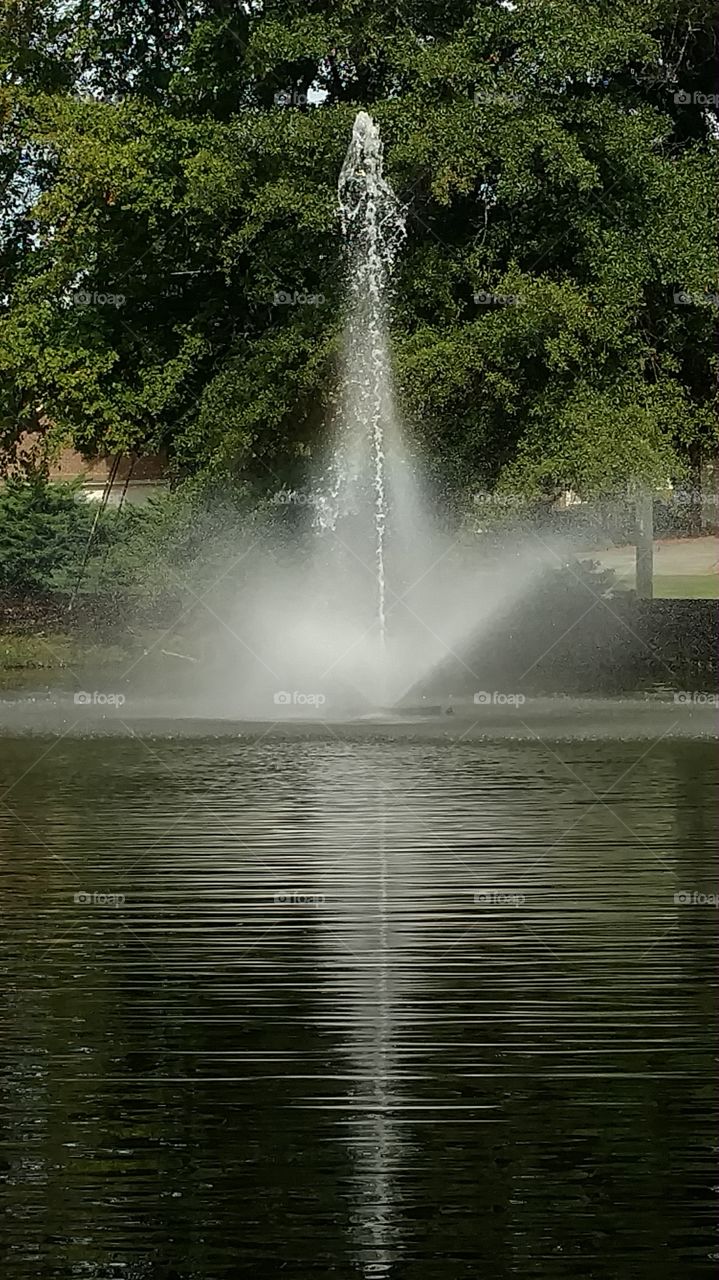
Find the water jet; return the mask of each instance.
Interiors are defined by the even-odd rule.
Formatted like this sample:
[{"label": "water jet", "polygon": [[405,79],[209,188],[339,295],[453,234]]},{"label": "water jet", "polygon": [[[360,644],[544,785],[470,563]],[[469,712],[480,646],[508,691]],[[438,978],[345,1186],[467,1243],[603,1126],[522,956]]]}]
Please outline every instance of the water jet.
[{"label": "water jet", "polygon": [[[384,172],[384,151],[378,125],[366,111],[358,112],[338,180],[338,210],[346,264],[347,307],[337,413],[328,426],[328,439],[306,507],[312,514],[301,538],[254,560],[233,613],[230,605],[230,631],[244,649],[236,679],[238,710],[244,718],[264,718],[280,691],[312,691],[322,697],[293,698],[272,715],[349,718],[401,705],[434,669],[479,634],[500,608],[526,592],[542,557],[536,546],[510,550],[492,562],[447,527],[444,511],[429,493],[418,451],[400,422],[389,342],[398,253],[406,239],[406,213]],[[448,691],[433,690],[429,699],[436,704]]]}]

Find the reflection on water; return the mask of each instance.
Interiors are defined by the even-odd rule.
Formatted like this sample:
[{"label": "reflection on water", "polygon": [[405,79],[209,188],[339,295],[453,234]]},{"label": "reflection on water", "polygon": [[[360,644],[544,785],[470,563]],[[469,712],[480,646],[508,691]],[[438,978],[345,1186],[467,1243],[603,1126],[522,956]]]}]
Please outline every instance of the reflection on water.
[{"label": "reflection on water", "polygon": [[[343,1047],[351,1089],[351,1113],[343,1125],[352,1168],[351,1236],[363,1274],[375,1276],[390,1275],[392,1259],[399,1258],[400,1222],[395,1189],[407,1154],[403,1150],[407,1140],[401,1126],[401,1112],[411,1104],[406,1092],[399,1087],[400,1065],[394,1051],[403,1011],[412,987],[410,974],[402,977],[392,958],[400,955],[400,935],[392,926],[397,914],[402,881],[398,868],[389,864],[387,798],[379,783],[375,814],[369,805],[367,816],[372,829],[366,856],[355,859],[356,881],[343,885],[333,874],[332,858],[337,861],[331,827],[325,835],[321,877],[332,898],[342,893],[343,907],[340,917],[322,919],[323,991],[327,1021],[342,1009],[347,1028]],[[365,833],[340,855],[344,867],[367,839]],[[336,790],[347,786],[344,767],[334,781]]]},{"label": "reflection on water", "polygon": [[8,1276],[207,1279],[240,1275],[448,1277],[669,1277],[712,1274],[714,944],[714,747],[689,741],[432,743],[343,740],[340,734],[326,741],[0,739],[4,1013],[2,1121]]}]

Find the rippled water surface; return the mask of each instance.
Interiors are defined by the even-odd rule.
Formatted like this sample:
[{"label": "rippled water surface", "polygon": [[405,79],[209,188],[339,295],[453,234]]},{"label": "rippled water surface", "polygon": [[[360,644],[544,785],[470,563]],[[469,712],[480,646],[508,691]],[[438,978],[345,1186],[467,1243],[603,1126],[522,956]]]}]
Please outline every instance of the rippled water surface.
[{"label": "rippled water surface", "polygon": [[414,1280],[490,1277],[684,1277],[716,1274],[714,1032],[716,907],[703,899],[715,893],[715,744],[667,738],[630,741],[395,741],[390,728],[358,741],[336,729],[313,741],[282,737],[37,737],[0,739],[4,1002],[0,1107],[5,1234],[3,1277],[33,1279],[218,1280],[231,1277],[389,1276]]}]

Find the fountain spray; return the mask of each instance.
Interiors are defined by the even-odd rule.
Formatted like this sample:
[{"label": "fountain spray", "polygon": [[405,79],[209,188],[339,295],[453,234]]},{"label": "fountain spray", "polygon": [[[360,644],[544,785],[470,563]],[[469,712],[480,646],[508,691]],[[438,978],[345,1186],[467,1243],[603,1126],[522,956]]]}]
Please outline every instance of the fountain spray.
[{"label": "fountain spray", "polygon": [[[350,311],[348,335],[348,403],[346,416],[352,431],[363,436],[370,447],[378,635],[382,653],[386,644],[386,566],[387,500],[385,430],[394,412],[391,396],[391,376],[387,335],[387,300],[389,279],[398,247],[405,235],[405,220],[395,193],[383,177],[383,150],[378,127],[364,110],[357,115],[348,151],[339,177],[338,190],[342,227],[349,258]],[[346,452],[341,464],[345,485],[356,471]],[[336,498],[342,485],[335,489]]]}]

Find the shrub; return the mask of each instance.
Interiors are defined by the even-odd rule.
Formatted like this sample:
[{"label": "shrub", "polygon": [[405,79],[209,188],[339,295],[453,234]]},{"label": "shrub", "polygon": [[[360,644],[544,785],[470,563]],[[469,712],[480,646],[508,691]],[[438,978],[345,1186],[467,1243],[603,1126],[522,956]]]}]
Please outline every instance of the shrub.
[{"label": "shrub", "polygon": [[50,484],[39,478],[11,477],[0,486],[0,590],[17,594],[25,594],[56,589],[58,573],[69,578],[80,568],[95,513],[91,507],[78,500],[79,483]]}]

